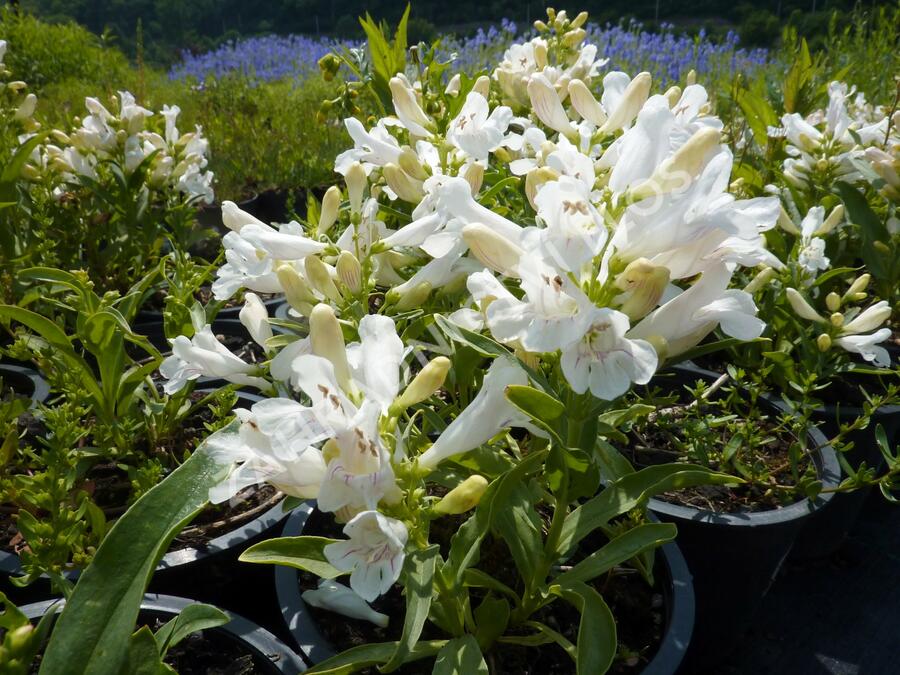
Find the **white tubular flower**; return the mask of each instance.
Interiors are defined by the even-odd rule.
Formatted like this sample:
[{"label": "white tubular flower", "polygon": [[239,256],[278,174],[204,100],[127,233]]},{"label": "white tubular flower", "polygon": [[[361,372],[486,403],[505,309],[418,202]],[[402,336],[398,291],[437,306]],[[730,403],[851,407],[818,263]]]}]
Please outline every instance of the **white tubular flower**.
[{"label": "white tubular flower", "polygon": [[229,232],[223,239],[226,263],[217,270],[217,278],[212,285],[213,294],[216,300],[227,300],[243,287],[259,293],[279,293],[283,291],[273,267],[273,259],[267,256],[259,256],[255,247],[236,232]]},{"label": "white tubular flower", "polygon": [[347,186],[348,196],[352,213],[361,213],[365,190],[368,185],[367,175],[361,163],[355,161],[347,169],[345,174],[345,181]]},{"label": "white tubular flower", "polygon": [[568,176],[561,176],[558,181],[546,183],[539,191],[535,199],[538,215],[547,227],[541,231],[541,249],[547,257],[564,270],[575,272],[600,253],[607,239],[607,231],[601,215],[591,202],[582,182]]},{"label": "white tubular flower", "polygon": [[509,124],[513,116],[512,110],[505,106],[499,106],[490,112],[488,102],[483,95],[473,90],[467,96],[465,103],[459,113],[451,122],[446,135],[447,141],[474,159],[480,161],[486,161],[491,153],[502,145]]},{"label": "white tubular flower", "polygon": [[595,397],[605,400],[613,400],[626,392],[632,383],[645,384],[653,377],[658,364],[658,356],[652,345],[644,340],[634,340],[624,337],[629,328],[629,318],[623,313],[607,308],[596,308],[591,314],[591,323],[585,335],[577,342],[563,350],[560,363],[565,377],[575,392],[581,394],[589,389]]},{"label": "white tubular flower", "polygon": [[425,113],[420,106],[416,98],[415,92],[404,79],[395,76],[390,79],[389,85],[396,114],[405,128],[409,130],[414,136],[426,137],[430,135],[429,128],[433,127],[433,122]]},{"label": "white tubular flower", "polygon": [[890,318],[892,311],[888,302],[882,300],[865,309],[861,314],[847,323],[842,328],[842,335],[847,335],[867,332],[879,327]]},{"label": "white tubular flower", "polygon": [[301,596],[305,603],[316,608],[324,609],[351,618],[370,622],[382,628],[386,628],[389,623],[389,617],[372,609],[365,600],[348,587],[328,579],[319,579],[318,589],[304,591]]},{"label": "white tubular flower", "polygon": [[541,74],[536,74],[528,81],[527,90],[535,115],[548,127],[562,134],[570,134],[573,130],[573,126],[566,113],[555,87]]},{"label": "white tubular flower", "polygon": [[223,224],[230,230],[234,232],[240,233],[242,228],[246,225],[254,225],[261,230],[270,230],[275,231],[270,226],[264,223],[252,215],[240,209],[234,202],[225,200],[222,204],[222,216]]},{"label": "white tubular flower", "polygon": [[377,402],[385,414],[399,392],[400,386],[400,366],[406,351],[402,341],[398,336],[393,318],[382,315],[366,315],[359,323],[360,342],[347,345],[346,352],[352,378],[367,399]]},{"label": "white tubular flower", "polygon": [[603,79],[604,93],[601,100],[608,114],[606,122],[601,126],[600,131],[604,133],[611,133],[620,129],[629,127],[647,100],[649,95],[652,79],[650,73],[642,72],[628,82],[624,89],[620,89],[624,73],[610,73]]},{"label": "white tubular flower", "polygon": [[503,429],[511,427],[529,427],[529,418],[509,403],[505,396],[505,388],[510,385],[526,385],[529,377],[520,366],[507,357],[499,357],[493,362],[485,376],[480,390],[476,397],[442,433],[435,443],[418,458],[419,467],[433,469],[446,458],[468,452],[484,444]]},{"label": "white tubular flower", "polygon": [[732,273],[725,264],[720,264],[707,270],[695,284],[667,302],[648,315],[628,332],[627,337],[644,339],[656,345],[657,341],[666,343],[667,356],[675,356],[695,346],[719,324],[727,335],[743,340],[759,338],[766,325],[756,317],[757,309],[751,296],[743,290],[727,289]]},{"label": "white tubular flower", "polygon": [[325,244],[316,241],[302,235],[302,227],[294,222],[283,225],[280,231],[267,226],[261,227],[253,223],[245,224],[241,229],[239,235],[251,244],[258,250],[275,259],[286,260],[303,260],[306,256],[319,253],[325,249]]},{"label": "white tubular flower", "polygon": [[521,286],[525,293],[525,300],[519,300],[487,271],[470,274],[467,285],[474,298],[486,308],[487,324],[496,340],[506,343],[518,342],[525,351],[540,353],[554,352],[581,339],[591,321],[592,303],[570,279],[536,258],[525,258],[520,264]]},{"label": "white tubular flower", "polygon": [[227,478],[212,488],[209,496],[211,503],[223,503],[248,486],[268,483],[285,494],[304,499],[313,499],[318,496],[320,484],[325,476],[326,466],[321,451],[312,445],[327,437],[327,430],[320,422],[315,411],[289,399],[271,398],[255,403],[250,410],[238,409],[234,411],[242,423],[237,434],[213,434],[208,442],[211,452],[222,461],[236,465]]},{"label": "white tubular flower", "polygon": [[337,220],[342,196],[339,188],[333,185],[328,189],[323,197],[317,230],[318,234],[325,234]]},{"label": "white tubular flower", "polygon": [[179,336],[172,340],[172,354],[161,363],[159,373],[169,381],[164,384],[164,391],[168,394],[172,394],[183,388],[187,383],[202,376],[223,378],[232,383],[253,386],[260,389],[269,389],[270,385],[262,378],[249,375],[257,370],[256,366],[246,363],[227,349],[213,334],[210,325],[207,324],[190,339],[185,336]]},{"label": "white tubular flower", "polygon": [[[320,303],[313,308],[309,318],[310,329],[309,334],[313,354],[327,359],[333,367],[336,380],[344,392],[351,394],[354,390],[342,330],[333,310],[328,304]],[[306,393],[311,396],[310,392]]]},{"label": "white tubular flower", "polygon": [[165,120],[165,139],[167,143],[174,144],[179,140],[180,135],[176,125],[177,118],[181,111],[180,107],[176,105],[171,106],[164,105],[161,113]]},{"label": "white tubular flower", "polygon": [[245,303],[239,313],[239,319],[250,335],[255,342],[265,349],[267,340],[273,336],[272,329],[268,321],[268,311],[264,304],[258,296],[251,292],[245,293]]},{"label": "white tubular flower", "polygon": [[798,256],[798,263],[814,278],[818,271],[828,269],[830,262],[829,258],[825,256],[825,248],[826,244],[824,240],[813,235],[823,228],[824,219],[824,208],[820,206],[812,207],[801,222],[801,249]]},{"label": "white tubular flower", "polygon": [[381,167],[388,163],[398,163],[401,150],[397,140],[389,133],[384,124],[384,120],[379,121],[368,133],[360,121],[354,118],[346,118],[343,123],[354,142],[354,148],[344,151],[337,156],[335,163],[335,171],[342,175],[346,175],[347,171],[354,162],[360,162],[368,175],[376,167]]},{"label": "white tubular flower", "polygon": [[342,530],[349,540],[328,544],[324,549],[325,556],[334,567],[343,572],[350,572],[350,588],[364,600],[370,602],[387,592],[399,578],[404,562],[408,531],[403,523],[373,510],[358,513]]},{"label": "white tubular flower", "polygon": [[786,114],[782,117],[782,125],[787,139],[790,144],[803,151],[808,152],[812,152],[819,148],[824,138],[823,134],[803,118],[799,113],[792,113]]},{"label": "white tubular flower", "polygon": [[883,328],[869,335],[847,335],[837,338],[834,342],[847,351],[860,354],[865,361],[871,362],[878,367],[887,368],[891,366],[891,361],[889,351],[879,344],[891,338],[892,332],[889,328]]}]

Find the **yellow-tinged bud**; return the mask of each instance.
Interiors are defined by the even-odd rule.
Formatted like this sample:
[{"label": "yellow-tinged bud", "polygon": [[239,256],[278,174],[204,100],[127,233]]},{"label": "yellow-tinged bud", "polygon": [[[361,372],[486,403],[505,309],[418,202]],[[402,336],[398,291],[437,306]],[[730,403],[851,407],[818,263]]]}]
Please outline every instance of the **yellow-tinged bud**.
[{"label": "yellow-tinged bud", "polygon": [[419,307],[427,301],[432,289],[431,283],[427,282],[421,282],[412,288],[399,295],[396,302],[396,309],[400,311],[408,311]]},{"label": "yellow-tinged bud", "polygon": [[284,263],[277,266],[275,270],[278,281],[284,292],[286,299],[291,307],[305,316],[309,316],[317,299],[305,281],[291,264]]},{"label": "yellow-tinged bud", "polygon": [[891,253],[890,247],[880,240],[876,240],[873,244],[873,247],[881,253],[886,255]]},{"label": "yellow-tinged bud", "polygon": [[463,228],[462,232],[463,238],[474,256],[482,263],[493,271],[512,277],[518,277],[517,266],[524,252],[520,247],[485,225],[478,223],[471,223]]},{"label": "yellow-tinged bud", "polygon": [[468,165],[462,175],[462,176],[469,184],[472,196],[476,196],[481,188],[484,179],[485,169],[483,165],[474,161]]},{"label": "yellow-tinged bud", "polygon": [[776,272],[773,268],[767,267],[762,270],[745,286],[744,291],[752,295],[765,286],[770,280],[776,276]]},{"label": "yellow-tinged bud", "polygon": [[628,316],[632,322],[636,321],[645,316],[657,306],[669,281],[670,273],[667,267],[654,265],[645,258],[640,258],[631,262],[615,280],[615,286],[626,293],[624,301],[619,309]]},{"label": "yellow-tinged bud", "polygon": [[819,172],[826,172],[829,167],[829,161],[824,158],[820,158],[816,163],[816,167]]},{"label": "yellow-tinged bud", "polygon": [[474,91],[478,93],[486,99],[489,97],[490,89],[490,78],[484,75],[478,77],[473,85],[472,91]]},{"label": "yellow-tinged bud", "polygon": [[467,478],[443,497],[433,508],[436,513],[448,515],[455,515],[465,513],[478,505],[489,484],[486,478],[480,475],[474,475]]},{"label": "yellow-tinged bud", "polygon": [[51,130],[51,135],[56,141],[62,145],[67,145],[71,143],[70,137],[62,131],[57,129]]},{"label": "yellow-tinged bud", "polygon": [[571,28],[579,28],[583,26],[586,22],[588,18],[588,11],[582,11],[571,21]]},{"label": "yellow-tinged bud", "polygon": [[821,352],[826,352],[830,349],[832,345],[832,339],[828,334],[824,333],[819,335],[816,341],[818,348]]},{"label": "yellow-tinged bud", "polygon": [[335,54],[329,53],[319,59],[318,64],[323,77],[327,81],[331,81],[340,68],[340,60]]},{"label": "yellow-tinged bud", "polygon": [[565,46],[570,47],[574,47],[582,42],[586,36],[586,32],[582,27],[567,31],[563,36],[562,41]]},{"label": "yellow-tinged bud", "polygon": [[664,94],[664,95],[668,102],[670,108],[674,108],[674,107],[679,101],[682,95],[682,91],[680,87],[676,85],[672,85]]},{"label": "yellow-tinged bud", "polygon": [[459,93],[461,88],[461,75],[457,72],[450,80],[447,85],[445,89],[445,94],[456,97]]},{"label": "yellow-tinged bud", "polygon": [[609,133],[625,127],[633,121],[649,97],[652,80],[651,75],[647,72],[640,72],[627,86],[618,105],[610,114],[609,118],[599,131],[603,133]]},{"label": "yellow-tinged bud", "polygon": [[700,172],[709,156],[719,145],[721,134],[719,130],[709,127],[703,127],[692,135],[676,152],[662,162],[649,179],[635,188],[631,194],[635,201],[684,187],[692,181]]},{"label": "yellow-tinged bud", "polygon": [[795,313],[802,318],[818,322],[824,322],[827,320],[820,315],[796,289],[791,288],[787,288],[785,292],[788,300]]},{"label": "yellow-tinged bud", "polygon": [[832,312],[836,312],[840,309],[841,303],[841,296],[834,292],[830,292],[826,297],[826,307]]},{"label": "yellow-tinged bud", "polygon": [[787,232],[795,236],[800,236],[801,232],[782,205],[777,222],[778,226]]},{"label": "yellow-tinged bud", "polygon": [[17,92],[23,89],[27,88],[27,83],[23,81],[12,81],[6,84],[7,88],[15,92]]},{"label": "yellow-tinged bud", "polygon": [[326,464],[332,460],[337,459],[340,455],[340,449],[334,438],[327,440],[322,447],[322,455]]},{"label": "yellow-tinged bud", "polygon": [[543,70],[548,64],[548,49],[546,43],[541,41],[537,41],[534,47],[534,57],[536,65],[539,70]]},{"label": "yellow-tinged bud", "polygon": [[535,20],[533,25],[536,30],[540,32],[547,32],[548,28],[547,24],[543,21],[539,20]]},{"label": "yellow-tinged bud", "polygon": [[870,282],[871,278],[870,274],[866,273],[866,274],[861,275],[854,280],[844,295],[844,300],[864,291]]},{"label": "yellow-tinged bud", "polygon": [[361,266],[357,258],[353,254],[348,251],[342,251],[338,257],[336,264],[336,268],[337,276],[348,290],[350,294],[355,294],[360,292],[362,288],[362,273]]},{"label": "yellow-tinged bud", "polygon": [[586,120],[599,127],[606,122],[607,118],[606,114],[601,105],[595,98],[589,88],[582,80],[574,79],[569,82],[567,87],[571,103],[577,112]]},{"label": "yellow-tinged bud", "polygon": [[844,315],[839,312],[833,312],[829,318],[830,323],[835,327],[839,327],[843,325],[844,321]]},{"label": "yellow-tinged bud", "polygon": [[493,151],[494,156],[501,162],[508,164],[513,158],[509,151],[506,148],[500,147]]},{"label": "yellow-tinged bud", "polygon": [[697,78],[697,74],[695,70],[691,69],[688,73],[686,77],[686,83],[688,86],[696,84]]},{"label": "yellow-tinged bud", "polygon": [[18,120],[22,120],[30,118],[34,114],[37,103],[37,98],[34,93],[29,93],[25,98],[18,108],[15,113],[15,118]]},{"label": "yellow-tinged bud", "polygon": [[421,162],[416,152],[410,146],[404,146],[401,151],[398,161],[400,168],[407,174],[413,178],[421,181],[425,180],[430,176]]},{"label": "yellow-tinged bud", "polygon": [[525,179],[525,193],[533,209],[537,210],[537,206],[535,200],[538,188],[545,183],[559,179],[559,172],[550,167],[545,166],[530,170]]},{"label": "yellow-tinged bud", "polygon": [[362,204],[364,193],[368,180],[364,169],[359,162],[354,162],[349,168],[345,177],[351,209],[354,214],[361,213]]},{"label": "yellow-tinged bud", "polygon": [[386,163],[383,168],[383,175],[388,185],[400,199],[414,205],[419,203],[424,197],[424,192],[421,181],[418,181],[407,174],[398,165],[391,163]]},{"label": "yellow-tinged bud", "polygon": [[551,7],[546,7],[546,11],[548,18],[551,22],[555,20],[556,16],[556,12],[555,8]]},{"label": "yellow-tinged bud", "polygon": [[451,366],[450,360],[443,356],[438,356],[430,361],[415,377],[400,396],[395,400],[390,409],[391,415],[397,415],[411,406],[426,400],[442,387]]},{"label": "yellow-tinged bud", "polygon": [[520,347],[516,347],[514,351],[517,358],[531,368],[535,370],[540,369],[540,354],[526,351]]},{"label": "yellow-tinged bud", "polygon": [[310,255],[304,259],[304,266],[307,280],[312,287],[327,298],[335,302],[341,302],[342,297],[334,282],[331,277],[330,271],[323,261],[318,256]]},{"label": "yellow-tinged bud", "polygon": [[338,216],[341,200],[341,190],[336,186],[330,186],[323,197],[321,210],[317,230],[319,234],[325,234],[333,225],[336,221]]},{"label": "yellow-tinged bud", "polygon": [[840,204],[833,209],[820,227],[814,232],[814,236],[823,236],[831,232],[840,222],[843,218],[844,212],[844,206]]},{"label": "yellow-tinged bud", "polygon": [[309,334],[312,353],[328,360],[334,368],[335,376],[340,387],[347,393],[352,393],[354,388],[352,383],[343,334],[339,323],[332,308],[324,303],[320,303],[315,306],[309,316]]},{"label": "yellow-tinged bud", "polygon": [[40,173],[37,168],[30,164],[26,164],[22,167],[21,174],[25,180],[36,181],[40,179]]},{"label": "yellow-tinged bud", "polygon": [[389,86],[392,96],[393,103],[398,115],[402,115],[406,121],[418,125],[424,129],[433,129],[433,122],[422,109],[417,99],[415,91],[404,78],[396,76],[390,79]]}]

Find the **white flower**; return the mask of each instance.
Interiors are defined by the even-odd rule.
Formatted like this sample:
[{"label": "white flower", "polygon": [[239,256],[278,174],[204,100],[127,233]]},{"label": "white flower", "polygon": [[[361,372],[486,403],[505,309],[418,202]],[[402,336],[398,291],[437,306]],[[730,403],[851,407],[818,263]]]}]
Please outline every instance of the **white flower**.
[{"label": "white flower", "polygon": [[251,224],[255,225],[261,229],[271,228],[251,214],[240,209],[234,202],[226,200],[222,204],[222,216],[223,224],[230,230],[239,233],[244,226]]},{"label": "white flower", "polygon": [[172,106],[164,105],[161,113],[165,120],[165,139],[167,143],[172,144],[176,143],[180,137],[179,132],[176,126],[176,120],[181,111],[179,106],[175,105]]},{"label": "white flower", "polygon": [[371,602],[388,591],[398,579],[403,567],[408,533],[406,526],[400,521],[386,516],[374,510],[360,512],[344,526],[343,531],[349,540],[328,544],[324,549],[325,556],[334,567],[343,572],[350,572],[350,586],[354,592],[367,602]]},{"label": "white flower", "polygon": [[389,85],[392,96],[392,100],[397,116],[403,125],[411,134],[421,137],[426,137],[430,135],[429,128],[433,126],[433,121],[424,113],[417,100],[415,90],[404,77],[398,75],[390,79]]},{"label": "white flower", "polygon": [[242,226],[239,235],[251,244],[258,250],[274,258],[282,260],[303,260],[306,256],[319,253],[325,249],[325,244],[313,240],[303,235],[303,227],[294,221],[281,226],[281,230],[275,230],[268,226],[261,227],[254,223],[248,223]]},{"label": "white flower", "polygon": [[250,335],[253,340],[266,350],[266,341],[273,336],[271,327],[268,320],[268,311],[264,304],[258,296],[251,292],[245,293],[245,303],[239,313],[239,319]]},{"label": "white flower", "polygon": [[190,339],[182,335],[171,341],[173,353],[160,364],[159,373],[168,380],[164,386],[164,391],[168,394],[175,393],[184,387],[187,382],[203,376],[223,378],[232,383],[254,386],[260,389],[270,389],[269,384],[262,378],[249,375],[257,370],[256,366],[245,362],[231,352],[213,335],[210,325],[207,324]]},{"label": "white flower", "polygon": [[282,293],[283,289],[276,275],[272,258],[265,255],[259,256],[254,245],[245,239],[237,232],[229,232],[223,238],[226,263],[217,270],[217,278],[212,285],[213,294],[216,300],[227,300],[243,287],[261,293]]},{"label": "white flower", "polygon": [[368,400],[376,401],[381,407],[385,413],[399,393],[400,383],[400,367],[405,351],[403,343],[396,333],[396,327],[393,318],[381,315],[366,315],[359,323],[358,331],[361,342],[348,344],[346,350],[352,378]]},{"label": "white flower", "polygon": [[829,258],[825,256],[825,241],[819,237],[812,236],[822,227],[825,220],[824,209],[821,205],[811,208],[801,223],[801,248],[798,258],[798,263],[814,278],[818,271],[827,269],[830,264]]},{"label": "white flower", "polygon": [[311,606],[330,611],[355,619],[367,621],[383,628],[388,627],[389,617],[372,609],[365,600],[348,587],[327,579],[319,579],[317,589],[304,591],[301,596],[304,602]]},{"label": "white flower", "polygon": [[632,383],[645,384],[653,377],[658,364],[658,356],[653,347],[644,340],[634,340],[624,337],[629,328],[629,318],[623,313],[607,308],[596,308],[591,314],[591,324],[582,339],[563,350],[560,364],[565,376],[575,393],[583,394],[589,388],[593,395],[604,400],[612,400],[625,393]]},{"label": "white flower", "polygon": [[834,342],[847,351],[860,354],[865,361],[873,362],[877,367],[887,368],[891,366],[890,353],[880,344],[891,337],[892,331],[888,328],[883,328],[869,335],[849,335],[837,338]]},{"label": "white flower", "polygon": [[547,227],[541,231],[541,249],[548,258],[565,270],[575,272],[600,253],[607,239],[607,231],[600,213],[589,200],[589,195],[582,182],[568,176],[561,176],[559,180],[545,184],[539,191],[535,200],[538,215]]},{"label": "white flower", "polygon": [[863,312],[843,326],[841,331],[842,335],[855,334],[866,332],[874,329],[882,325],[891,315],[892,311],[888,301],[882,300],[866,308]]},{"label": "white flower", "polygon": [[234,411],[241,421],[239,433],[216,433],[207,440],[210,451],[219,459],[236,465],[228,477],[210,490],[210,501],[217,504],[226,501],[248,486],[268,483],[285,494],[304,499],[317,498],[326,467],[321,451],[313,446],[327,436],[327,432],[313,409],[305,407],[290,399],[272,398],[255,403],[250,410],[238,409]]},{"label": "white flower", "polygon": [[388,163],[398,163],[401,151],[398,142],[387,130],[382,119],[368,133],[360,121],[354,118],[346,118],[343,123],[354,142],[354,147],[338,155],[335,162],[335,171],[342,175],[346,175],[347,170],[357,161],[361,163],[367,174],[374,168],[383,166]]},{"label": "white flower", "polygon": [[484,378],[481,388],[475,398],[441,434],[434,444],[417,459],[420,467],[432,469],[448,457],[468,452],[484,444],[503,429],[512,426],[530,428],[529,418],[508,402],[505,396],[505,390],[508,385],[527,385],[528,377],[524,370],[512,360],[506,357],[501,357],[494,360]]},{"label": "white flower", "polygon": [[475,160],[486,161],[491,153],[503,143],[505,133],[513,115],[511,109],[505,106],[499,106],[489,113],[489,106],[486,98],[474,90],[467,95],[465,103],[459,113],[451,122],[446,135],[446,140]]}]

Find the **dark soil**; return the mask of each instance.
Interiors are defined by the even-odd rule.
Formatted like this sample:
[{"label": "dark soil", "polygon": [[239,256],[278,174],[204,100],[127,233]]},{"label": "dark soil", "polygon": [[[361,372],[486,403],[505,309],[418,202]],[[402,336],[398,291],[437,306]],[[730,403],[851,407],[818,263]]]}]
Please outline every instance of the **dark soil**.
[{"label": "dark soil", "polygon": [[[162,313],[165,307],[165,302],[168,295],[168,289],[164,287],[156,290],[144,303],[141,308],[142,311],[151,312]],[[205,284],[198,289],[194,296],[204,307],[214,301],[211,284]],[[244,303],[244,297],[241,291],[227,300],[220,309],[237,308],[242,307]],[[276,298],[277,294],[256,293],[264,303]]]},{"label": "dark soil", "polygon": [[[635,570],[619,568],[593,584],[609,605],[616,619],[620,654],[609,672],[619,675],[632,675],[641,671],[657,652],[666,627],[666,611],[659,581],[651,588]],[[308,610],[323,636],[337,652],[368,643],[398,640],[401,635],[406,602],[398,585],[371,604],[374,609],[390,617],[389,627],[382,629],[368,622],[352,619],[313,607]],[[575,672],[572,660],[556,645],[530,647],[496,643],[485,656],[491,675],[570,675]],[[489,537],[483,542],[480,568],[486,570],[498,579],[515,587],[518,577],[504,542]],[[559,601],[543,609],[533,617],[561,633],[573,643],[577,642],[580,613],[569,604]],[[331,515],[314,510],[304,529],[304,534],[342,538],[341,525],[335,523]],[[432,521],[430,540],[440,544],[444,557],[451,536],[466,519],[464,515]],[[607,542],[602,534],[586,538],[570,564],[574,564]],[[406,675],[425,675],[432,672],[433,659],[425,659],[419,663],[408,664],[397,671]],[[298,581],[303,591],[317,588],[318,578],[311,574],[298,571]],[[431,622],[425,624],[421,639],[447,639]],[[471,589],[472,602],[475,607],[482,599]],[[377,675],[375,668],[363,671],[367,675]]]},{"label": "dark soil", "polygon": [[194,520],[190,526],[181,531],[169,547],[170,551],[192,548],[202,549],[212,540],[249,522],[275,506],[284,496],[270,485],[247,487],[226,504],[207,506]]}]

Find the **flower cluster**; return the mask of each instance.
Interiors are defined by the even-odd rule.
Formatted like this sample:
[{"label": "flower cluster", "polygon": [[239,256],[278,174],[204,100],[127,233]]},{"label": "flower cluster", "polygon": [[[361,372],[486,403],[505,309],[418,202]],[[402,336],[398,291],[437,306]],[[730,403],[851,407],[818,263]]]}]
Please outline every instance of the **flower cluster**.
[{"label": "flower cluster", "polygon": [[4,113],[8,110],[12,115],[3,114],[4,122],[11,118],[19,126],[21,131],[28,133],[36,131],[40,126],[34,118],[38,100],[35,94],[27,91],[28,84],[20,80],[9,80],[12,74],[3,62],[8,46],[6,40],[0,40],[0,83],[2,94],[0,98],[0,105],[5,109]]}]

